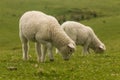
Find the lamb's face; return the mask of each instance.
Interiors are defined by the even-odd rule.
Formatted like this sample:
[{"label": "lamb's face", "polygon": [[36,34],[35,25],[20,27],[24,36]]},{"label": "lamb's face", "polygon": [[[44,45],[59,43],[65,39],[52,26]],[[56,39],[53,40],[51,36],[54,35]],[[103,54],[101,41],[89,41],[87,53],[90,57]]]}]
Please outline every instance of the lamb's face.
[{"label": "lamb's face", "polygon": [[71,43],[66,46],[60,48],[59,50],[64,60],[69,60],[70,57],[75,50],[75,44]]},{"label": "lamb's face", "polygon": [[103,44],[100,45],[93,50],[97,53],[103,53],[106,49],[105,45]]}]

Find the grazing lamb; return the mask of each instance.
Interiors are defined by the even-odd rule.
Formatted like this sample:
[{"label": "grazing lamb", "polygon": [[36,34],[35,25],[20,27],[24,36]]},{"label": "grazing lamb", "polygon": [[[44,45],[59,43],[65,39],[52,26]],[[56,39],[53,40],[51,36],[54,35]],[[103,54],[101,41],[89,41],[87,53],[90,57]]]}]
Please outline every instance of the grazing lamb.
[{"label": "grazing lamb", "polygon": [[101,53],[105,51],[106,50],[105,46],[98,38],[95,34],[93,30],[89,27],[84,25],[77,22],[71,21],[67,21],[65,22],[61,25],[64,30],[67,34],[76,44],[77,45],[82,45],[83,47],[83,52],[81,52],[85,54],[89,53],[89,50],[90,48],[94,50],[94,52],[99,53]]},{"label": "grazing lamb", "polygon": [[[38,61],[44,62],[45,58],[46,50],[48,49],[46,49],[48,45],[51,46],[53,45],[54,46],[59,49],[59,50],[61,53],[64,60],[68,60],[70,56],[74,51],[75,49],[75,45],[74,41],[70,38],[69,37],[64,31],[58,22],[55,18],[49,15],[47,15],[39,11],[29,11],[25,13],[24,13],[20,19],[19,24],[19,33],[22,44],[23,52],[23,59],[26,60],[28,59],[28,41],[32,41],[36,43],[36,50],[38,54]],[[50,56],[51,60],[53,59],[52,56]],[[49,48],[50,50],[50,47]]]}]

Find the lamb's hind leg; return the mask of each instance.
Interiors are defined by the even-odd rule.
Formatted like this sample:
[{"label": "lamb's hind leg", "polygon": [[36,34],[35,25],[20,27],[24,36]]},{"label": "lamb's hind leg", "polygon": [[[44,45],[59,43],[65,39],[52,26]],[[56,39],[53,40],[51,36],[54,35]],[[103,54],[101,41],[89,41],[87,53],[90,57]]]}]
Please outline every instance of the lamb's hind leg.
[{"label": "lamb's hind leg", "polygon": [[38,58],[37,57],[39,63],[41,59],[41,44],[37,42],[35,45],[36,47],[37,56]]},{"label": "lamb's hind leg", "polygon": [[23,56],[23,60],[28,60],[28,50],[29,46],[28,41],[25,37],[21,37],[22,46]]}]

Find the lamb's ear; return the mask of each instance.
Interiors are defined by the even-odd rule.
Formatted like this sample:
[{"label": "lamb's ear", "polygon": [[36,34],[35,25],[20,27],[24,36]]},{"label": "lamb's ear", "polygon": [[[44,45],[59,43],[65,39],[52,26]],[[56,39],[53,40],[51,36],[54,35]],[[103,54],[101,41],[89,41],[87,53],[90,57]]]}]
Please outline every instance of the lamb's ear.
[{"label": "lamb's ear", "polygon": [[70,52],[74,52],[75,51],[75,47],[73,43],[69,43],[68,46]]},{"label": "lamb's ear", "polygon": [[102,44],[101,46],[100,44],[99,49],[104,50],[105,50],[104,46]]},{"label": "lamb's ear", "polygon": [[70,48],[75,49],[75,47],[73,43],[69,43],[68,46]]}]

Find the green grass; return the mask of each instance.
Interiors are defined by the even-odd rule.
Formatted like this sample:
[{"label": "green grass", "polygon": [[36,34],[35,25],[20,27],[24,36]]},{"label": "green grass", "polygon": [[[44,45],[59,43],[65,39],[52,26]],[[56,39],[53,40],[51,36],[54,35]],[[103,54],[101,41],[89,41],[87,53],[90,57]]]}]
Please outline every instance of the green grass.
[{"label": "green grass", "polygon": [[[118,0],[88,0],[64,0],[66,1],[56,0],[51,1],[49,0],[11,0],[13,1],[5,0],[1,0],[0,3],[0,80],[120,80],[120,28],[120,1]],[[60,15],[68,14],[69,9],[70,10],[74,10],[75,9],[79,9],[93,11],[104,15],[105,16],[98,17],[91,19],[81,21],[83,24],[91,26],[94,30],[97,35],[105,44],[107,49],[105,53],[106,54],[90,54],[86,56],[82,56],[81,53],[81,47],[77,47],[77,51],[74,54],[69,61],[64,61],[59,54],[54,54],[55,58],[55,62],[50,62],[48,56],[46,58],[46,62],[44,63],[38,63],[36,59],[36,54],[34,49],[34,45],[33,43],[29,44],[31,45],[29,54],[30,58],[28,61],[23,61],[22,58],[21,41],[20,43],[18,32],[19,32],[18,23],[20,17],[25,11],[32,10],[40,10],[48,14],[52,15],[56,17]],[[11,70],[8,68],[12,67],[16,69]]]}]

